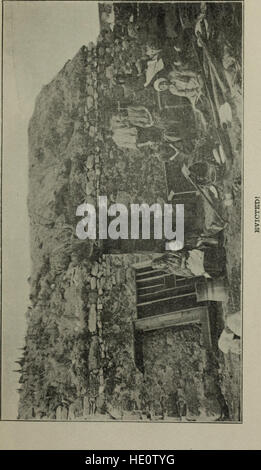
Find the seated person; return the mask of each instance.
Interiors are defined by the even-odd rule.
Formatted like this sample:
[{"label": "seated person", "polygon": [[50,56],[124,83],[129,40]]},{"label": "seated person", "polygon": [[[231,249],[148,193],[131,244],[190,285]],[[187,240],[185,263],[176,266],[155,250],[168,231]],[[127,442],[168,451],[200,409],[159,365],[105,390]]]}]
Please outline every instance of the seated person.
[{"label": "seated person", "polygon": [[138,149],[147,146],[152,146],[156,143],[161,140],[161,134],[162,134],[160,130],[154,127],[146,128],[140,128],[124,126],[125,127],[120,127],[114,128],[111,132],[112,139],[116,145],[120,148]]},{"label": "seated person", "polygon": [[[170,251],[152,261],[152,265],[153,269],[161,269],[166,272],[169,273],[187,278],[197,276],[203,276],[207,278],[222,276],[224,274],[225,264],[225,249],[214,247],[208,247],[203,249],[182,250],[177,252]],[[169,244],[171,250],[171,241]]]},{"label": "seated person", "polygon": [[162,77],[158,79],[154,82],[154,89],[160,93],[165,91],[169,91],[173,95],[186,98],[190,102],[196,117],[198,118],[200,122],[204,129],[206,129],[206,120],[203,114],[198,107],[198,103],[202,96],[202,82],[199,75],[191,71],[187,71],[181,72],[175,69],[174,69],[168,74],[167,78]]}]

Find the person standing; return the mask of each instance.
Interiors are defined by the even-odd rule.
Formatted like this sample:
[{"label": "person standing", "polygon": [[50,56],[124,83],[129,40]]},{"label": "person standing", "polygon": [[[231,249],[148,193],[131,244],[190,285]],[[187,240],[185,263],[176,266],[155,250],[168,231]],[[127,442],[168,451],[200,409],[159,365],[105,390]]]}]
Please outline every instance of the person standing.
[{"label": "person standing", "polygon": [[203,276],[207,278],[222,276],[224,274],[225,264],[225,249],[214,246],[200,249],[182,250],[177,252],[169,251],[153,260],[152,265],[153,269],[161,269],[172,274],[188,278],[196,276],[198,277]]}]

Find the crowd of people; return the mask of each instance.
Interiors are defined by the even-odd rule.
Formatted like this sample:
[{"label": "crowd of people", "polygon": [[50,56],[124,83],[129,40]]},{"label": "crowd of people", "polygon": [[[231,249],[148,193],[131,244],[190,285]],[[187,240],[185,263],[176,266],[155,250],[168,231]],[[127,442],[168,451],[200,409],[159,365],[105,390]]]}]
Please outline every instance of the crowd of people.
[{"label": "crowd of people", "polygon": [[[196,15],[180,17],[172,38],[167,45],[155,36],[145,36],[142,43],[140,29],[131,20],[128,25],[127,34],[123,41],[114,35],[113,65],[107,66],[108,91],[116,103],[110,116],[106,137],[128,157],[129,152],[138,152],[142,156],[142,149],[147,148],[151,151],[151,158],[159,158],[162,163],[174,163],[179,159],[184,164],[185,174],[215,213],[215,202],[223,202],[225,207],[232,202],[232,194],[224,194],[222,178],[233,160],[233,153],[229,140],[228,129],[232,126],[233,116],[231,98],[238,80],[237,90],[240,94],[240,68],[237,58],[233,56],[231,49],[225,39],[222,48],[217,41],[217,36],[205,2],[201,2]],[[221,215],[217,214],[216,226],[211,233],[203,233],[201,238],[197,237],[191,245],[178,252],[168,251],[163,255],[153,259],[152,268],[183,277],[203,277],[207,279],[226,278],[226,254],[220,234],[226,226],[226,222]],[[239,336],[227,325],[220,338],[219,344],[220,350],[238,352]],[[175,398],[177,405],[177,415],[181,418],[186,415],[186,401],[181,389]],[[167,413],[161,386],[159,383],[159,402],[163,419]],[[148,418],[152,418],[153,411],[148,403],[144,403]]]},{"label": "crowd of people", "polygon": [[[173,156],[183,149],[184,153],[188,153],[185,140],[190,140],[190,154],[193,149],[193,139],[202,134],[208,134],[216,130],[215,138],[219,143],[217,152],[223,154],[215,157],[221,161],[225,151],[225,146],[221,139],[220,129],[224,128],[231,120],[231,109],[228,98],[229,90],[229,84],[221,66],[212,52],[212,48],[206,9],[203,1],[203,5],[198,16],[189,27],[189,34],[185,26],[180,34],[182,38],[178,37],[170,43],[168,49],[160,43],[157,37],[148,37],[144,44],[140,44],[138,33],[120,43],[119,39],[114,40],[114,55],[117,49],[118,57],[113,56],[113,64],[105,70],[109,80],[109,87],[113,93],[113,89],[119,85],[123,91],[122,99],[118,103],[118,111],[111,117],[110,128],[112,139],[118,147],[123,148],[138,149],[145,145],[155,147],[158,142],[165,142],[173,149]],[[151,108],[137,105],[137,101],[147,92],[151,93],[153,89],[154,95]],[[154,101],[158,106],[159,110],[155,111]],[[191,39],[187,36],[192,32]]]}]

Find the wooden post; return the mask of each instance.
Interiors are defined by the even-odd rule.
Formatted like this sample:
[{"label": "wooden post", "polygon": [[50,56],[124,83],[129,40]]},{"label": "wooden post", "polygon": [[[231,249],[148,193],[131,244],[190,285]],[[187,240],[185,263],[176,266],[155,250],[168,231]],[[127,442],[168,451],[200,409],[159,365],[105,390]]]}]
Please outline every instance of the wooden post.
[{"label": "wooden post", "polygon": [[197,307],[163,314],[138,319],[134,321],[135,329],[139,331],[150,331],[165,328],[176,326],[182,326],[201,322],[202,315],[206,314],[208,308],[204,306]]},{"label": "wooden post", "polygon": [[207,349],[211,349],[212,345],[211,330],[209,316],[208,305],[187,309],[148,317],[140,318],[134,321],[135,331],[142,333],[143,332],[150,331],[172,327],[179,326],[183,326],[197,324],[201,324],[204,346]]}]

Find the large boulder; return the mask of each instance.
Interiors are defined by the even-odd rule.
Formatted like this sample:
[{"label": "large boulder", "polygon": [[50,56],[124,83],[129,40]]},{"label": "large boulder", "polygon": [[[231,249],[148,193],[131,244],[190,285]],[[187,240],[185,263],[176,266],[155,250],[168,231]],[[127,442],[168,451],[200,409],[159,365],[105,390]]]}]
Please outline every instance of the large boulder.
[{"label": "large boulder", "polygon": [[93,336],[91,339],[89,352],[88,357],[88,368],[91,373],[92,370],[96,370],[99,369],[100,358],[99,355],[99,345],[98,336]]},{"label": "large boulder", "polygon": [[96,330],[96,307],[93,303],[90,307],[88,319],[88,328],[91,333],[94,333]]}]

